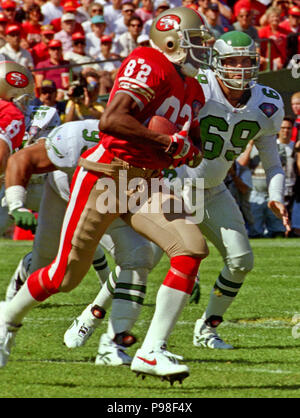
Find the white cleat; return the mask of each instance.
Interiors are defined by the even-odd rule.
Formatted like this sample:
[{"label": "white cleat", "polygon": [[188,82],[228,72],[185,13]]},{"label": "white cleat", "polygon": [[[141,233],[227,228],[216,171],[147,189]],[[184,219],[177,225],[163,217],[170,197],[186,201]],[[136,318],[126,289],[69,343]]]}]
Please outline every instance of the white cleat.
[{"label": "white cleat", "polygon": [[[195,322],[193,341],[194,346],[199,347],[204,347],[214,349],[233,349],[233,346],[224,342],[220,337],[216,331],[216,326],[212,326],[213,320],[211,322],[209,317],[207,320],[199,319]],[[222,317],[217,317],[221,319],[216,321],[217,325],[222,322]]]},{"label": "white cleat", "polygon": [[129,336],[135,339],[130,344],[126,346],[124,345],[118,344],[110,338],[108,334],[103,334],[100,339],[98,351],[95,362],[96,365],[115,366],[126,365],[130,365],[132,361],[132,357],[127,354],[125,350],[136,341],[135,337]]},{"label": "white cleat", "polygon": [[64,341],[65,345],[69,348],[75,348],[83,346],[87,341],[94,331],[101,323],[105,315],[105,310],[96,305],[95,306],[89,305],[82,313],[79,317],[77,317],[65,333],[64,336]]},{"label": "white cleat", "polygon": [[180,365],[178,362],[179,358],[181,361],[182,357],[175,355],[166,350],[164,344],[161,347],[150,352],[143,352],[142,349],[137,350],[132,362],[131,366],[131,370],[137,374],[137,376],[142,375],[142,379],[147,375],[161,378],[161,380],[167,380],[172,384],[176,381],[182,382],[185,378],[189,376],[189,368],[185,365]]},{"label": "white cleat", "polygon": [[32,253],[30,252],[29,254],[25,255],[19,263],[11,279],[6,291],[6,296],[5,301],[9,301],[13,298],[23,285],[27,279],[29,275],[29,268],[31,263],[32,257]]},{"label": "white cleat", "polygon": [[10,325],[6,323],[5,322],[1,314],[1,306],[4,302],[0,303],[0,368],[1,368],[5,367],[8,361],[11,351],[12,348],[15,344],[15,339],[16,333],[20,327],[21,325],[20,326],[16,326]]}]

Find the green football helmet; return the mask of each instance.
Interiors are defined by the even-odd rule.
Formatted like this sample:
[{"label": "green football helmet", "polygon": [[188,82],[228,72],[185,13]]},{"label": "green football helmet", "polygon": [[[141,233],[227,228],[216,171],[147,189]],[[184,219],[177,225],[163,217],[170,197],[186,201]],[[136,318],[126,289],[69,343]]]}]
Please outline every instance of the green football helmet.
[{"label": "green football helmet", "polygon": [[212,48],[206,45],[206,41],[212,37],[206,26],[203,18],[200,13],[190,8],[184,7],[178,7],[173,9],[169,9],[163,12],[156,17],[153,22],[150,29],[150,42],[152,47],[158,49],[167,57],[170,62],[180,66],[182,73],[188,76],[194,77],[197,73],[200,67],[205,68],[211,64],[212,52]]},{"label": "green football helmet", "polygon": [[[226,86],[232,89],[241,90],[252,88],[257,83],[260,62],[259,59],[259,55],[256,51],[256,46],[254,40],[244,32],[236,31],[231,31],[224,34],[215,41],[213,48],[213,59],[212,63],[213,69],[216,74]],[[236,66],[224,65],[225,59],[232,57],[250,57],[251,62],[250,66]],[[229,72],[233,77],[237,75],[239,76],[234,78],[229,77]]]}]

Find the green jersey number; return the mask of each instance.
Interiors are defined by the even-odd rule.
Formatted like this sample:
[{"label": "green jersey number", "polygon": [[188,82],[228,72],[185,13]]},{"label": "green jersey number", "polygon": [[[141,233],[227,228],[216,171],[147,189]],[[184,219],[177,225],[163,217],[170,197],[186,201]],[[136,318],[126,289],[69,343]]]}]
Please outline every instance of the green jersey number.
[{"label": "green jersey number", "polygon": [[[201,137],[203,141],[204,158],[211,160],[217,158],[221,155],[225,141],[222,136],[222,132],[224,133],[228,132],[229,126],[224,118],[209,115],[200,120]],[[232,161],[244,151],[249,141],[256,136],[260,129],[259,122],[242,120],[236,124],[233,128],[230,140],[233,148],[238,148],[240,149],[227,150],[225,154],[226,161]],[[214,127],[219,133],[210,132]]]},{"label": "green jersey number", "polygon": [[263,94],[269,98],[275,99],[279,100],[280,97],[278,93],[275,91],[271,89],[263,88],[262,90]]},{"label": "green jersey number", "polygon": [[82,132],[82,137],[87,141],[98,143],[99,143],[99,131],[92,131],[89,133],[88,129],[84,129]]}]

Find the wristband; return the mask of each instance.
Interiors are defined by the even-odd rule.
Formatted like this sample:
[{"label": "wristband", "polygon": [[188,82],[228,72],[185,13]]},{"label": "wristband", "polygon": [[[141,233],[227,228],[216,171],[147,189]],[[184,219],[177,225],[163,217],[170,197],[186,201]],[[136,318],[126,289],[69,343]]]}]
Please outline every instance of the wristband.
[{"label": "wristband", "polygon": [[23,186],[19,185],[15,185],[7,188],[5,192],[5,196],[9,214],[14,210],[21,207],[24,207],[27,193],[25,188]]}]

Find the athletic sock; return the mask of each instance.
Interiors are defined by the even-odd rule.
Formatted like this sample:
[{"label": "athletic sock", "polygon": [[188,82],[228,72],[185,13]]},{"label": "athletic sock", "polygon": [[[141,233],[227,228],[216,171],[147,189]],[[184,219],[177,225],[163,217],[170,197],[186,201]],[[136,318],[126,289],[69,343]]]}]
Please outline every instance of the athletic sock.
[{"label": "athletic sock", "polygon": [[105,282],[108,278],[111,271],[108,265],[105,254],[100,245],[98,245],[94,255],[93,264],[93,266],[101,284],[103,286]]},{"label": "athletic sock", "polygon": [[114,339],[115,335],[124,332],[129,332],[137,320],[141,310],[145,296],[148,271],[146,268],[139,268],[135,270],[130,270],[122,269],[117,265],[115,272],[116,287],[115,287],[108,327],[108,333],[111,339]]},{"label": "athletic sock", "polygon": [[158,342],[167,342],[170,335],[182,311],[188,300],[193,288],[195,278],[197,274],[201,259],[197,258],[185,256],[171,258],[171,267],[162,285],[161,285],[157,294],[155,312],[146,336],[142,346],[142,350],[150,352],[154,347],[157,347]]},{"label": "athletic sock", "polygon": [[38,305],[40,302],[35,299],[31,294],[28,288],[27,280],[12,300],[4,304],[3,314],[6,322],[10,324],[17,325],[21,324],[23,319],[31,309]]},{"label": "athletic sock", "polygon": [[247,272],[240,272],[233,277],[232,275],[225,266],[217,279],[211,291],[210,295],[209,302],[205,311],[202,316],[204,320],[212,316],[218,316],[222,317],[235,299],[244,281]]},{"label": "athletic sock", "polygon": [[97,305],[107,311],[111,305],[112,299],[116,285],[116,282],[117,278],[114,270],[112,273],[111,271],[107,280],[106,280],[101,289],[92,303],[92,306]]}]

